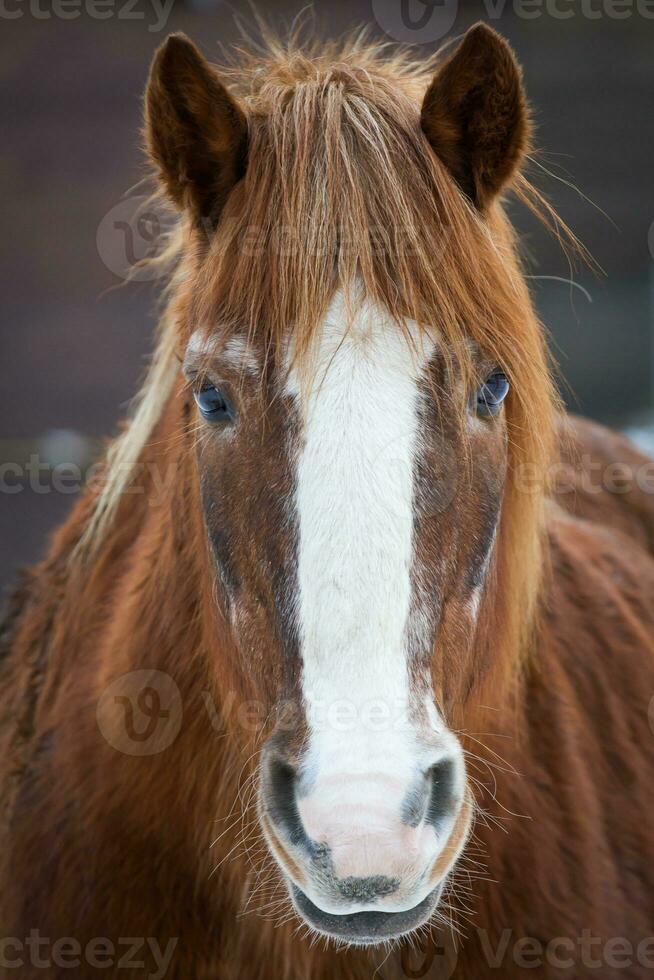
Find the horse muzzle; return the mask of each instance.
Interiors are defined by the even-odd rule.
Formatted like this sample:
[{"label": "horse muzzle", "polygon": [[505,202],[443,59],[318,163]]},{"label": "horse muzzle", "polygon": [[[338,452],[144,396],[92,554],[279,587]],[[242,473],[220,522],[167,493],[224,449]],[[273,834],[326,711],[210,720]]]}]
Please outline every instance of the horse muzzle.
[{"label": "horse muzzle", "polygon": [[461,749],[453,736],[434,762],[401,779],[391,766],[382,767],[383,755],[366,755],[373,764],[368,771],[356,769],[343,758],[339,766],[328,771],[309,774],[291,760],[273,737],[262,754],[259,805],[260,820],[270,849],[286,879],[296,911],[316,932],[360,946],[380,943],[414,931],[431,917],[440,899],[444,881],[465,844],[471,825],[472,809]]}]

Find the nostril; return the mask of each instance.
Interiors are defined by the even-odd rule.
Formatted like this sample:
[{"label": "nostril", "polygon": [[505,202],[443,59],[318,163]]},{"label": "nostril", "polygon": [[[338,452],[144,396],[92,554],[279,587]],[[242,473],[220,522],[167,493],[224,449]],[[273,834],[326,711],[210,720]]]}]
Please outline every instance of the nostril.
[{"label": "nostril", "polygon": [[429,799],[425,816],[427,822],[437,826],[453,814],[456,808],[457,801],[455,787],[456,781],[455,764],[451,758],[447,758],[432,766],[428,772],[428,776],[430,784]]},{"label": "nostril", "polygon": [[454,759],[450,757],[441,760],[424,771],[404,800],[402,818],[404,823],[416,829],[422,822],[436,826],[453,813],[456,808],[456,771]]},{"label": "nostril", "polygon": [[295,845],[306,843],[308,839],[301,822],[296,797],[296,781],[297,775],[295,767],[272,751],[267,754],[263,768],[263,797],[267,813],[272,822],[287,835],[291,843]]}]

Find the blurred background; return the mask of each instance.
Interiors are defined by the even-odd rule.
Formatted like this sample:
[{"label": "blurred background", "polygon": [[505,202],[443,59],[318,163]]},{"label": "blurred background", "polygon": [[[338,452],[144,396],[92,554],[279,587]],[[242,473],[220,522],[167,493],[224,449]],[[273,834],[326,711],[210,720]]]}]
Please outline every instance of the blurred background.
[{"label": "blurred background", "polygon": [[[213,60],[220,60],[218,42],[228,45],[253,25],[251,4],[235,0],[0,0],[2,152],[0,159],[4,219],[0,333],[2,373],[0,392],[0,584],[8,585],[18,566],[35,560],[43,551],[49,530],[65,516],[102,437],[112,434],[140,380],[151,344],[156,290],[151,282],[123,285],[127,269],[151,247],[158,216],[135,217],[144,168],[140,147],[141,98],[152,53],[170,31],[184,30]],[[415,44],[418,58],[482,18],[510,39],[522,63],[535,117],[543,170],[531,173],[604,271],[599,277],[583,267],[572,274],[557,244],[514,205],[511,212],[524,235],[536,304],[550,332],[553,353],[560,366],[563,393],[571,409],[627,430],[654,453],[654,181],[654,0],[314,0],[315,31],[332,37],[357,24],[368,24],[375,35]],[[303,0],[258,0],[257,9],[282,31],[305,6]]]}]

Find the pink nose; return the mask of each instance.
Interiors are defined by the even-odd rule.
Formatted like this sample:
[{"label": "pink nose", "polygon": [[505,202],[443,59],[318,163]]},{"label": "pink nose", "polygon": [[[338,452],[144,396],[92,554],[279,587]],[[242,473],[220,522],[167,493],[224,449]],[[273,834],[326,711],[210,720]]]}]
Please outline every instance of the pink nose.
[{"label": "pink nose", "polygon": [[364,910],[402,911],[416,905],[416,894],[423,898],[434,886],[429,874],[457,819],[462,803],[462,766],[454,756],[442,759],[438,764],[406,781],[382,772],[359,774],[334,773],[315,778],[304,790],[294,768],[271,751],[264,760],[262,806],[273,830],[293,859],[288,864],[302,869],[302,881],[292,867],[284,869],[327,912],[340,913]]},{"label": "pink nose", "polygon": [[438,839],[433,825],[421,819],[416,826],[403,818],[402,796],[388,785],[389,780],[381,778],[377,784],[371,776],[353,787],[345,780],[333,779],[334,795],[338,797],[338,803],[332,802],[328,786],[317,786],[314,794],[299,801],[298,808],[303,827],[311,840],[323,846],[330,856],[331,871],[337,880],[383,876],[403,880],[409,876],[414,877],[428,865],[438,851]]}]

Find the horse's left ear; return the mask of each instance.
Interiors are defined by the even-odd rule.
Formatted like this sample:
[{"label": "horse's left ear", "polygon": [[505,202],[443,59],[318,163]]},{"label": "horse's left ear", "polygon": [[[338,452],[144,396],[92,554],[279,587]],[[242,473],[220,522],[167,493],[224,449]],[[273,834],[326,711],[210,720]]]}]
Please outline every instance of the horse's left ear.
[{"label": "horse's left ear", "polygon": [[528,149],[530,126],[521,70],[508,43],[486,24],[479,23],[468,31],[459,47],[438,70],[424,98],[421,115],[422,128],[434,151],[448,168],[461,188],[480,210],[484,210],[514,175]]},{"label": "horse's left ear", "polygon": [[179,208],[189,210],[195,218],[217,221],[229,192],[244,173],[247,149],[247,121],[243,111],[214,70],[191,41],[184,34],[172,34],[156,52],[151,68],[145,97],[145,128],[148,150],[173,201]]}]

